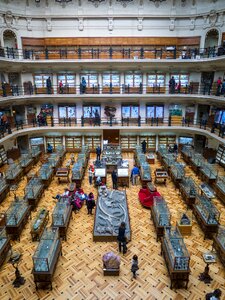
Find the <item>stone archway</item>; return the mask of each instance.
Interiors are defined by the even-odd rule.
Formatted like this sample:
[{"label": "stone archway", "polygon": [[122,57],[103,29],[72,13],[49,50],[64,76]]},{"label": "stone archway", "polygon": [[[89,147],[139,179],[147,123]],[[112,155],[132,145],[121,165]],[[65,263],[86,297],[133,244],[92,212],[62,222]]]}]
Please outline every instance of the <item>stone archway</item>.
[{"label": "stone archway", "polygon": [[11,30],[5,30],[3,34],[3,43],[5,44],[3,44],[5,48],[12,48],[17,49],[17,38],[15,33]]},{"label": "stone archway", "polygon": [[206,34],[205,39],[205,43],[204,48],[215,47],[213,46],[217,47],[218,46],[219,38],[219,33],[217,29],[213,29],[209,30]]}]

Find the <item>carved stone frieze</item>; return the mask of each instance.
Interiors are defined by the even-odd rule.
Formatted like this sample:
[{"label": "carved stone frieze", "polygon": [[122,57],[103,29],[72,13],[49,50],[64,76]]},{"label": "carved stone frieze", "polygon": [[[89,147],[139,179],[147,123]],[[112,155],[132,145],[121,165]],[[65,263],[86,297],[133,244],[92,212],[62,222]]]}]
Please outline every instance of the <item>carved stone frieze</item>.
[{"label": "carved stone frieze", "polygon": [[143,29],[143,18],[138,18],[138,22],[137,29],[140,31],[144,30]]},{"label": "carved stone frieze", "polygon": [[175,18],[170,18],[170,22],[169,29],[170,31],[174,31],[175,27]]},{"label": "carved stone frieze", "polygon": [[84,27],[84,25],[83,18],[79,18],[78,21],[78,27],[79,31],[83,31]]},{"label": "carved stone frieze", "polygon": [[195,17],[191,17],[190,20],[190,30],[194,30],[195,28]]},{"label": "carved stone frieze", "polygon": [[12,27],[13,23],[13,20],[14,18],[11,11],[7,11],[4,16],[5,23],[8,27]]},{"label": "carved stone frieze", "polygon": [[46,21],[47,30],[50,31],[52,31],[52,22],[51,18],[47,18]]},{"label": "carved stone frieze", "polygon": [[113,23],[113,18],[108,18],[108,29],[109,31],[113,31],[114,21]]},{"label": "carved stone frieze", "polygon": [[203,27],[203,29],[211,28],[217,26],[215,27],[219,27],[223,26],[224,22],[224,17],[223,12],[218,13],[214,10],[211,10],[209,14],[204,16],[203,17],[204,22]]},{"label": "carved stone frieze", "polygon": [[32,31],[32,25],[31,27],[32,19],[30,18],[28,18],[26,19],[27,23],[27,29],[28,31]]}]

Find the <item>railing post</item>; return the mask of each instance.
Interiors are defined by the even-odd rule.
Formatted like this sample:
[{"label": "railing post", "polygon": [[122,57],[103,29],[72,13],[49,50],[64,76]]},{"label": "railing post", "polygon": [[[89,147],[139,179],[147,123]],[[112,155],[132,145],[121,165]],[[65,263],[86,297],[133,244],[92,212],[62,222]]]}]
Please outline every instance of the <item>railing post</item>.
[{"label": "railing post", "polygon": [[143,59],[144,59],[144,48],[142,46],[140,49],[140,58]]},{"label": "railing post", "polygon": [[143,85],[144,84],[140,83],[139,88],[139,93],[142,94],[143,92]]},{"label": "railing post", "polygon": [[51,127],[54,127],[54,120],[52,115],[51,118]]},{"label": "railing post", "polygon": [[171,116],[169,116],[168,121],[168,126],[171,126]]},{"label": "railing post", "polygon": [[110,82],[110,87],[109,85],[110,90],[110,94],[112,94],[112,82]]},{"label": "railing post", "polygon": [[129,126],[129,116],[127,119],[127,126]]},{"label": "railing post", "polygon": [[110,116],[110,127],[112,127],[112,116]]},{"label": "railing post", "polygon": [[121,120],[122,121],[122,125],[123,127],[124,120],[123,116]]},{"label": "railing post", "polygon": [[77,53],[78,51],[78,59],[81,59],[82,53],[81,47],[79,47]]},{"label": "railing post", "polygon": [[109,49],[109,58],[112,59],[113,55],[113,50],[111,46]]},{"label": "railing post", "polygon": [[71,118],[69,116],[68,121],[70,128],[71,126]]},{"label": "railing post", "polygon": [[49,58],[48,53],[49,55],[48,51],[48,48],[45,48],[45,58],[48,59]]},{"label": "railing post", "polygon": [[85,117],[81,116],[81,126],[84,127],[84,118]]},{"label": "railing post", "polygon": [[158,127],[159,122],[159,118],[157,116],[156,120],[156,124]]},{"label": "railing post", "polygon": [[154,120],[152,116],[151,121],[151,126],[153,126]]}]

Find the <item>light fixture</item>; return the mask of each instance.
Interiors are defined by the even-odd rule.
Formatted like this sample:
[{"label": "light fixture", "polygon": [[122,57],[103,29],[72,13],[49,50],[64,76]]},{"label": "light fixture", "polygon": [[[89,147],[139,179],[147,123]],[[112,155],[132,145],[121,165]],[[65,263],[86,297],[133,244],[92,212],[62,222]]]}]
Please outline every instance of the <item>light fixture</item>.
[{"label": "light fixture", "polygon": [[71,0],[55,0],[55,2],[62,3],[67,3],[73,1]]}]

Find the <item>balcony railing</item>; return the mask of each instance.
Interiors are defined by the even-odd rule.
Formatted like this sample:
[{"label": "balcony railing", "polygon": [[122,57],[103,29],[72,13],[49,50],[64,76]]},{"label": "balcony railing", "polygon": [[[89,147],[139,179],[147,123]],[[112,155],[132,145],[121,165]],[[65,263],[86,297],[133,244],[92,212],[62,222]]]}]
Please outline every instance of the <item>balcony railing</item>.
[{"label": "balcony railing", "polygon": [[141,48],[133,47],[120,47],[115,46],[113,47],[78,47],[58,49],[44,48],[46,49],[19,49],[7,47],[0,47],[0,57],[4,57],[10,59],[42,60],[57,59],[104,59],[192,59],[211,58],[219,56],[225,55],[225,47],[221,46],[217,47],[200,48],[196,47],[155,46],[139,47]]},{"label": "balcony railing", "polygon": [[124,84],[117,86],[113,86],[111,83],[107,86],[103,86],[99,84],[83,87],[82,84],[73,86],[65,85],[62,87],[57,86],[45,87],[37,87],[36,85],[28,84],[24,84],[24,86],[15,85],[11,85],[3,82],[0,88],[0,97],[20,96],[33,95],[55,95],[57,94],[69,95],[73,94],[80,95],[113,94],[143,94],[141,95],[148,94],[169,94],[202,95],[225,96],[225,85],[217,86],[216,82],[212,83],[208,82],[207,83],[191,82],[189,84],[178,86],[180,85],[171,86],[167,85],[154,84],[150,86],[143,85],[141,82],[138,86],[131,86],[128,84]]},{"label": "balcony railing", "polygon": [[16,120],[10,122],[1,123],[0,128],[0,138],[4,137],[11,134],[16,131],[31,128],[49,128],[57,126],[71,128],[75,128],[94,127],[98,128],[105,127],[113,127],[117,126],[125,128],[134,127],[142,127],[146,129],[149,128],[183,126],[181,127],[200,129],[210,132],[224,139],[225,133],[225,125],[209,122],[206,120],[193,120],[187,119],[183,117],[180,121],[174,121],[171,117],[167,118],[144,118],[140,116],[136,118],[116,118],[112,117],[100,118],[87,118],[82,116],[79,118],[57,118],[53,117],[43,118],[35,118],[31,120],[26,119]]}]

